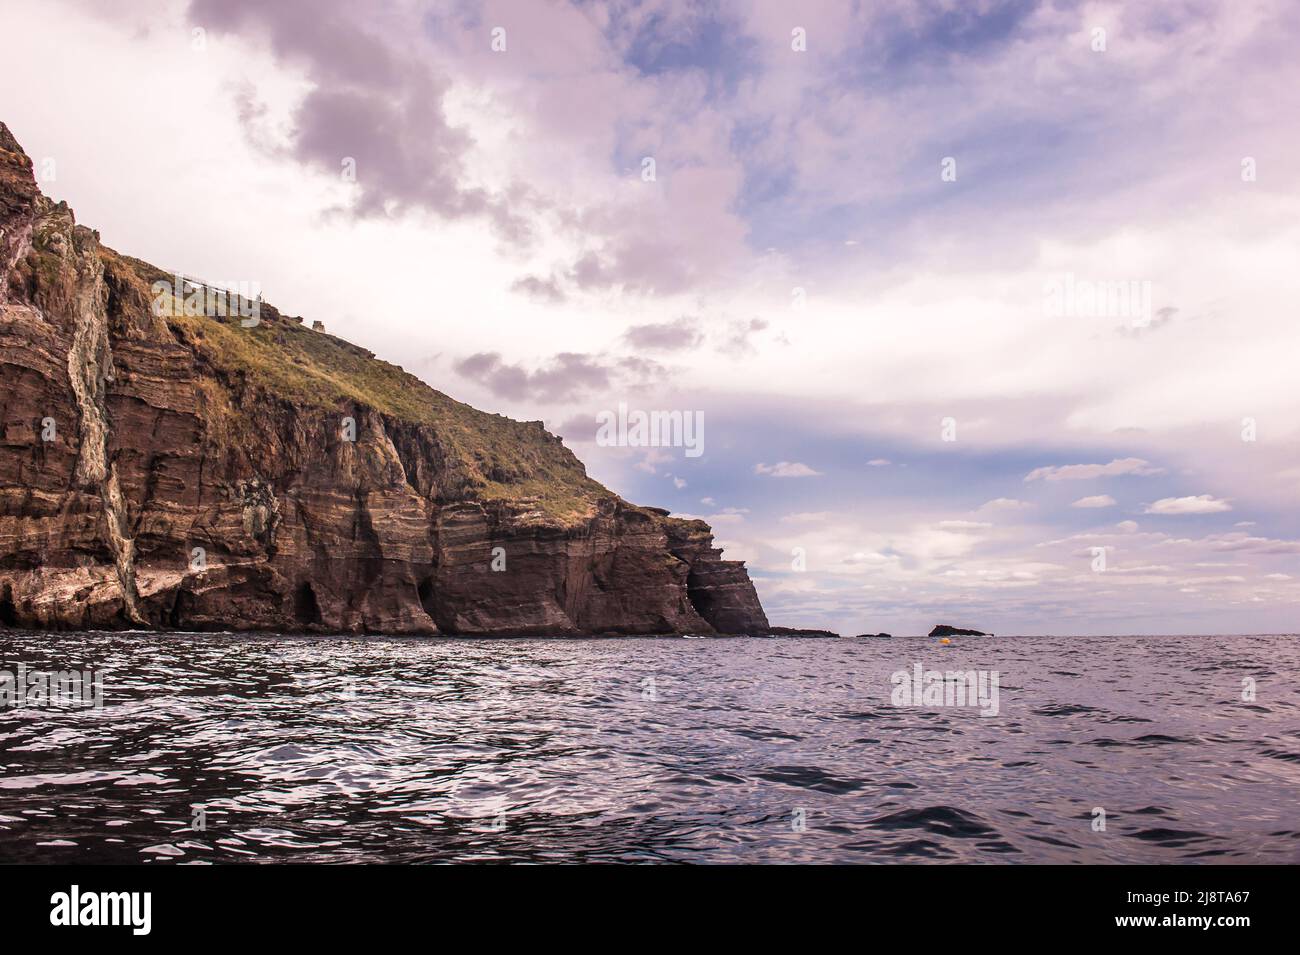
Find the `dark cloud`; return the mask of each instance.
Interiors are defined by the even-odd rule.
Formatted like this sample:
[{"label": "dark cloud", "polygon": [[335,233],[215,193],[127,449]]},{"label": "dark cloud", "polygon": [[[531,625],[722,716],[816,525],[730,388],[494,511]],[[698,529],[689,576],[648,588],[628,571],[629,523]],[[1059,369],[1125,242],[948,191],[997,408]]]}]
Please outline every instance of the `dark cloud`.
[{"label": "dark cloud", "polygon": [[456,362],[453,367],[458,374],[478,381],[499,397],[514,400],[532,400],[558,402],[569,400],[587,391],[608,387],[611,381],[611,368],[601,364],[595,356],[570,352],[556,354],[544,367],[529,371],[519,364],[507,364],[497,352],[481,352]]},{"label": "dark cloud", "polygon": [[568,278],[580,289],[599,292],[619,291],[643,294],[673,294],[713,278],[701,262],[704,252],[682,237],[654,226],[627,223],[625,211],[608,205],[581,216],[584,233],[603,236],[604,242],[601,251],[585,251],[568,267]]},{"label": "dark cloud", "polygon": [[553,431],[567,441],[574,442],[589,442],[594,441],[599,425],[596,415],[589,413],[572,416],[554,427]]},{"label": "dark cloud", "polygon": [[569,276],[576,284],[585,289],[607,289],[618,283],[618,270],[609,262],[594,252],[587,252],[577,259],[570,269]]},{"label": "dark cloud", "polygon": [[[351,211],[358,216],[383,215],[417,208],[447,218],[485,216],[500,237],[514,243],[525,243],[531,235],[527,222],[513,210],[530,199],[525,189],[516,188],[506,197],[462,186],[464,154],[473,143],[467,132],[448,124],[442,102],[449,83],[420,59],[401,53],[360,26],[353,15],[355,5],[337,0],[279,0],[274,4],[251,0],[191,0],[190,21],[212,32],[240,34],[255,42],[266,41],[276,58],[304,69],[313,86],[297,106],[289,135],[288,154],[295,160],[332,175],[341,176],[345,158],[355,161],[357,197]],[[239,95],[238,110],[253,143],[265,147],[266,138],[258,126],[264,112],[245,89]]]},{"label": "dark cloud", "polygon": [[524,294],[537,301],[552,303],[559,303],[566,300],[566,296],[555,277],[543,279],[537,276],[529,275],[516,280],[511,287],[512,291]]},{"label": "dark cloud", "polygon": [[253,34],[268,41],[274,54],[281,59],[294,59],[309,66],[316,81],[346,83],[374,87],[395,84],[402,70],[391,50],[378,38],[358,28],[347,16],[354,6],[344,0],[283,0],[270,4],[255,0],[190,0],[190,22],[209,31]]},{"label": "dark cloud", "polygon": [[518,401],[560,402],[569,401],[587,393],[613,389],[631,391],[666,376],[667,368],[652,360],[636,356],[616,357],[568,352],[558,353],[535,368],[505,362],[498,352],[479,352],[453,363],[454,370],[463,377],[477,381],[498,397]]},{"label": "dark cloud", "polygon": [[663,323],[639,325],[630,327],[623,337],[626,342],[636,348],[667,351],[679,350],[694,347],[700,343],[702,335],[696,327],[697,320],[684,316],[674,321]]},{"label": "dark cloud", "polygon": [[617,367],[625,373],[625,378],[629,379],[629,383],[638,387],[643,386],[653,381],[665,379],[669,370],[660,363],[653,360],[637,356],[629,356],[617,360]]},{"label": "dark cloud", "polygon": [[[695,118],[709,101],[695,83],[705,72],[673,42],[648,57],[643,75],[686,136],[675,138],[674,163],[660,167],[660,180],[645,185],[632,216],[625,196],[616,201],[570,197],[546,183],[546,176],[522,162],[509,186],[485,188],[474,184],[471,152],[476,144],[468,127],[452,126],[443,103],[453,78],[491,85],[501,77],[484,67],[483,21],[468,5],[440,15],[422,14],[418,30],[404,7],[369,8],[340,0],[189,0],[191,24],[267,46],[278,61],[304,73],[310,85],[284,128],[277,128],[250,84],[238,93],[237,109],[249,140],[260,149],[330,176],[340,176],[345,158],[355,161],[355,190],[345,211],[357,216],[385,216],[420,211],[446,219],[483,219],[501,241],[518,248],[531,245],[543,223],[585,246],[561,266],[548,287],[523,277],[517,290],[557,302],[559,289],[665,295],[716,282],[743,255],[745,227],[727,207],[744,180],[740,164],[724,151],[714,156],[711,143],[724,142],[723,121],[706,112],[698,124]],[[574,117],[574,97],[622,94],[626,80],[623,61],[597,59],[597,68],[571,76],[572,63],[512,49],[511,70],[528,63],[545,81],[526,91],[497,88],[506,104],[514,95],[540,141],[519,143],[518,150],[541,149],[549,162],[557,159],[573,137],[603,139],[609,117],[602,109]],[[570,40],[589,55],[608,48],[581,7],[557,6],[511,14],[518,28],[532,34],[537,52],[559,47]],[[714,28],[704,21],[697,52],[705,60],[723,52]],[[649,147],[620,143],[639,159]],[[695,78],[683,87],[672,79],[678,72]],[[664,23],[657,33],[676,36]],[[437,49],[436,60],[420,53]]]}]

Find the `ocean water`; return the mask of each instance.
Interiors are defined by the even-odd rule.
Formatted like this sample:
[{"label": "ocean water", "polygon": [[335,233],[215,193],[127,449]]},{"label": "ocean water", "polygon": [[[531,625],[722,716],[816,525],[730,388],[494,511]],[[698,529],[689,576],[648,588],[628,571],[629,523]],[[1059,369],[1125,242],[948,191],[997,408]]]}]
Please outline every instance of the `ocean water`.
[{"label": "ocean water", "polygon": [[[450,861],[1204,863],[1300,862],[1300,637],[961,637],[947,648],[928,638],[851,640],[749,639],[470,640],[208,635],[2,633],[0,671],[99,670],[103,681],[102,707],[11,706],[0,711],[0,862],[226,863],[247,862]],[[971,705],[895,705],[892,673],[940,670],[997,672],[997,714]]]}]

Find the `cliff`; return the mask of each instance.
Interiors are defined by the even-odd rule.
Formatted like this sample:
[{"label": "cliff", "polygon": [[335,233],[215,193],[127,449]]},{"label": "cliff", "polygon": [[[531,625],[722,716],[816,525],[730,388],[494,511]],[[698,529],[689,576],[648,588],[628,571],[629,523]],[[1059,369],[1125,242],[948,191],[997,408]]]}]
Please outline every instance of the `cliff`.
[{"label": "cliff", "polygon": [[100,245],[98,233],[76,224],[71,209],[40,194],[29,158],[0,123],[0,625],[31,628],[140,628],[500,635],[763,633],[769,626],[742,562],[723,560],[707,524],[628,503],[586,476],[582,463],[541,425],[476,411],[367,352],[260,302],[256,325],[248,328],[233,297],[223,315],[191,314],[185,288],[162,294],[174,276]]}]

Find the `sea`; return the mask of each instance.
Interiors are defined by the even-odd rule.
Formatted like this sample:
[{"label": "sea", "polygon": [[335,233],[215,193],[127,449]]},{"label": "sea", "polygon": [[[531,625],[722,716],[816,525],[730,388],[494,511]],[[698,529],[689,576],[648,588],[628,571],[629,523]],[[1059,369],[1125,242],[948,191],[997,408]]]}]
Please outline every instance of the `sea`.
[{"label": "sea", "polygon": [[806,639],[744,638],[469,639],[157,633],[0,633],[0,863],[137,863],[141,864],[550,862],[697,863],[1300,863],[1300,638],[1295,635],[1012,637]]}]

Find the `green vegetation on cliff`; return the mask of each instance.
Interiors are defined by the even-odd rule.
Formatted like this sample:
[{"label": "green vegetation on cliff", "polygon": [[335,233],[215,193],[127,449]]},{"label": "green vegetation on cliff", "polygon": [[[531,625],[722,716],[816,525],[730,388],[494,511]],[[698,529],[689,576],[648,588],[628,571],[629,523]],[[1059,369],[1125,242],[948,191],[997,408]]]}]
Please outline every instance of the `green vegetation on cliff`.
[{"label": "green vegetation on cliff", "polygon": [[[565,522],[588,515],[597,502],[615,495],[588,476],[582,463],[538,422],[523,422],[481,411],[447,396],[401,368],[376,358],[371,352],[322,331],[315,330],[261,302],[258,325],[244,328],[236,306],[226,316],[186,315],[182,303],[164,292],[158,312],[177,338],[193,348],[202,359],[227,374],[237,374],[254,387],[302,406],[338,411],[359,404],[397,421],[432,427],[458,460],[478,499],[509,501],[538,511],[548,518]],[[154,303],[153,283],[165,281],[170,289],[176,278],[142,261],[104,249],[102,255],[107,270],[120,283],[130,284],[133,301]]]}]

